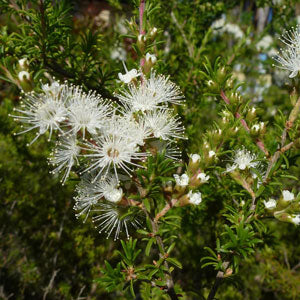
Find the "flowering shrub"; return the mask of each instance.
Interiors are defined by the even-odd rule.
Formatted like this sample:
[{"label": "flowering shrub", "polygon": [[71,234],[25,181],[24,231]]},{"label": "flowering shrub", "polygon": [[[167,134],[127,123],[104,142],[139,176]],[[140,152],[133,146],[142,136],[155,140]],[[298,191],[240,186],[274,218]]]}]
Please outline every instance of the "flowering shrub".
[{"label": "flowering shrub", "polygon": [[[22,207],[14,212],[18,194],[9,197],[9,187],[23,181],[21,193],[31,207],[44,206],[43,202],[30,202],[41,188],[45,177],[45,189],[55,186],[45,202],[52,209],[43,211],[53,223],[50,236],[36,239],[42,245],[51,238],[63,249],[55,253],[51,267],[47,261],[47,276],[43,277],[36,254],[25,254],[33,262],[27,273],[21,262],[17,282],[26,291],[16,297],[69,298],[86,299],[106,294],[109,299],[245,299],[240,288],[233,288],[239,277],[249,297],[267,297],[270,290],[279,299],[297,299],[299,288],[297,281],[300,254],[296,244],[289,262],[287,250],[299,232],[300,219],[299,166],[299,114],[300,26],[285,30],[280,40],[284,48],[276,52],[276,43],[262,26],[264,0],[257,10],[258,19],[257,30],[230,21],[225,13],[233,4],[203,2],[187,3],[183,1],[135,1],[132,19],[128,21],[123,17],[121,1],[108,1],[116,9],[113,25],[107,16],[114,10],[103,10],[85,30],[87,17],[77,17],[72,26],[71,13],[72,7],[66,2],[41,1],[2,1],[1,6],[7,18],[17,18],[20,29],[3,27],[1,34],[1,77],[5,94],[5,133],[13,142],[25,158],[16,166],[8,164],[13,183],[6,181],[5,206],[10,208],[0,217],[13,219],[8,224],[30,224],[30,220],[22,221]],[[31,165],[33,160],[40,172],[49,171],[52,175],[33,176],[36,188],[27,190],[22,177],[17,179],[13,173],[25,172],[23,165]],[[16,273],[5,266],[15,260],[3,259],[2,267],[10,285]],[[282,249],[287,267],[283,270],[276,259],[269,258]],[[274,2],[269,10],[291,15],[288,7]],[[0,292],[7,298],[15,295],[4,280],[0,285]],[[268,291],[250,291],[254,283],[268,286]],[[273,286],[282,272],[287,274],[283,285]],[[74,283],[71,279],[78,267],[84,275]],[[291,237],[274,250],[281,237],[288,233]],[[21,248],[23,235],[17,232],[17,249]],[[3,257],[7,256],[6,249],[15,245],[3,242]],[[65,270],[64,276],[59,274],[70,262],[77,267]],[[44,224],[36,210],[37,226]],[[12,96],[20,94],[19,100],[12,105]],[[76,220],[72,220],[70,205],[74,208]],[[167,9],[172,10],[168,20],[164,19]],[[203,12],[203,17],[196,16],[193,9]],[[28,287],[37,283],[44,287],[39,289]],[[62,220],[52,216],[63,212]],[[279,79],[289,80],[287,88]],[[15,262],[23,255],[17,252]],[[66,190],[58,186],[58,178]],[[180,19],[190,17],[186,24]],[[56,205],[56,195],[62,201]],[[69,236],[66,243],[61,236]],[[9,148],[4,141],[4,150]],[[30,225],[27,234],[32,234]]]}]

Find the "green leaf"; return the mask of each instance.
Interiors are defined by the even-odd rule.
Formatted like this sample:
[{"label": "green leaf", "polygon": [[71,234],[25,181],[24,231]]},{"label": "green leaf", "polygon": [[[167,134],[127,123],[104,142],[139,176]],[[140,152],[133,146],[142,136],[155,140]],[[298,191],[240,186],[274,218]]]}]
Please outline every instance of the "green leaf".
[{"label": "green leaf", "polygon": [[175,258],[169,258],[165,259],[168,260],[166,261],[172,264],[181,269],[182,269],[182,264]]},{"label": "green leaf", "polygon": [[154,244],[155,239],[153,238],[151,238],[148,242],[146,246],[145,251],[146,256],[149,256],[151,249],[153,242]]}]

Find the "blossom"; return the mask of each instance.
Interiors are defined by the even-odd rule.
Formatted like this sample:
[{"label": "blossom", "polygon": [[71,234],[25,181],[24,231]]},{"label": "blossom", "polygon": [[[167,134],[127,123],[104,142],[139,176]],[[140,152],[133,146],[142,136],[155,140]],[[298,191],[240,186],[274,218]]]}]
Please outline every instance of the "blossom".
[{"label": "blossom", "polygon": [[114,231],[114,240],[118,240],[120,232],[124,230],[128,239],[129,237],[128,226],[130,225],[137,229],[141,226],[141,222],[139,217],[139,213],[127,214],[128,210],[124,207],[119,206],[113,203],[108,202],[106,203],[101,202],[96,205],[100,207],[93,210],[95,213],[99,213],[99,215],[93,217],[93,221],[96,225],[96,227],[100,229],[99,232],[100,233],[104,232],[107,233],[107,239]]},{"label": "blossom", "polygon": [[146,56],[146,61],[151,62],[153,65],[157,60],[157,59],[155,55],[153,54],[147,53]]},{"label": "blossom", "polygon": [[52,172],[53,174],[56,173],[60,172],[65,169],[65,173],[61,181],[64,184],[74,164],[79,162],[78,161],[77,156],[78,156],[80,151],[80,147],[77,145],[77,141],[75,136],[72,136],[68,137],[62,137],[60,141],[58,142],[57,147],[54,151],[53,150],[52,156],[50,159],[50,163],[57,166]]},{"label": "blossom", "polygon": [[257,50],[262,51],[267,49],[271,46],[273,42],[273,38],[269,35],[265,35],[256,45]]},{"label": "blossom", "polygon": [[277,64],[277,67],[291,72],[289,76],[289,78],[293,78],[297,75],[300,70],[300,28],[298,25],[296,28],[292,28],[290,31],[286,31],[283,35],[281,39],[282,42],[286,45],[286,49],[281,49],[280,52],[273,58],[279,63],[279,67]]},{"label": "blossom", "polygon": [[137,121],[132,115],[124,113],[124,115],[117,115],[115,111],[110,119],[111,120],[104,125],[102,130],[105,135],[117,136],[128,140],[128,142],[137,145],[144,145],[144,141],[150,136],[151,132],[149,128],[147,128],[144,121],[140,119]]},{"label": "blossom", "polygon": [[76,86],[71,86],[66,88],[65,96],[67,99],[68,119],[68,123],[67,125],[72,127],[71,131],[75,134],[82,129],[83,134],[83,138],[85,138],[85,133],[86,129],[90,134],[96,134],[98,129],[99,130],[102,128],[106,122],[112,111],[111,106],[104,100],[100,97],[96,96],[95,92],[84,93],[80,87]]},{"label": "blossom", "polygon": [[176,185],[183,187],[187,186],[189,182],[189,177],[188,175],[184,173],[184,174],[181,175],[181,176],[177,174],[173,174],[173,176],[176,182]]},{"label": "blossom", "polygon": [[34,129],[38,129],[36,136],[31,142],[30,144],[36,141],[38,137],[45,133],[48,129],[50,131],[49,140],[51,139],[52,134],[53,130],[58,130],[62,132],[61,127],[61,122],[65,121],[67,113],[64,100],[58,95],[51,96],[47,94],[37,94],[34,92],[30,92],[32,93],[25,94],[25,99],[21,103],[21,109],[14,109],[14,111],[18,112],[23,115],[9,115],[15,118],[14,119],[23,123],[27,124],[28,127],[24,130],[18,133],[19,134],[25,133]]},{"label": "blossom", "polygon": [[190,191],[189,192],[187,195],[189,199],[189,203],[196,205],[199,205],[202,201],[202,196],[200,192],[192,193],[194,192]]},{"label": "blossom", "polygon": [[125,61],[122,61],[123,63],[124,68],[126,73],[123,75],[122,73],[118,73],[118,76],[120,80],[127,84],[129,83],[135,78],[141,75],[141,73],[137,73],[139,72],[135,69],[131,69],[133,70],[128,71],[126,66],[124,62]]},{"label": "blossom", "polygon": [[128,165],[136,166],[141,168],[141,166],[131,160],[137,160],[145,158],[147,155],[147,153],[139,153],[139,149],[134,143],[129,143],[127,139],[120,137],[113,136],[109,135],[105,135],[96,137],[93,141],[85,144],[86,148],[83,149],[89,150],[90,154],[85,154],[84,156],[91,159],[90,166],[83,172],[91,171],[99,169],[98,174],[94,180],[97,180],[101,174],[105,171],[107,173],[112,167],[118,180],[117,168],[120,168],[129,175],[131,171],[132,171]]},{"label": "blossom", "polygon": [[292,219],[291,221],[296,225],[300,225],[300,214],[296,214],[298,215],[294,215],[293,214]]},{"label": "blossom", "polygon": [[243,148],[235,151],[234,160],[233,158],[233,163],[231,166],[227,166],[226,171],[227,172],[231,172],[236,169],[244,170],[248,168],[254,168],[258,166],[259,164],[259,162],[254,161],[257,159],[256,155],[247,150]]},{"label": "blossom", "polygon": [[22,68],[26,67],[28,63],[27,58],[23,58],[19,60],[18,61],[18,62],[21,68]]},{"label": "blossom", "polygon": [[18,73],[18,77],[20,81],[23,81],[24,79],[29,80],[30,78],[30,74],[26,71],[21,71]]},{"label": "blossom", "polygon": [[264,202],[265,208],[270,209],[275,209],[277,204],[277,201],[271,198],[267,201],[264,200]]},{"label": "blossom", "polygon": [[216,155],[215,151],[211,150],[210,150],[208,154],[209,158],[211,158],[215,156]]},{"label": "blossom", "polygon": [[58,95],[60,91],[65,90],[66,86],[64,85],[59,85],[61,84],[57,81],[53,81],[50,85],[47,83],[42,85],[41,87],[44,93],[50,95],[54,95],[52,96]]},{"label": "blossom", "polygon": [[146,128],[148,128],[155,138],[160,138],[164,140],[171,140],[175,138],[184,138],[183,135],[184,131],[184,127],[181,126],[181,122],[178,117],[172,116],[169,110],[156,110],[148,112],[144,115],[143,120]]},{"label": "blossom", "polygon": [[201,160],[199,159],[201,158],[199,154],[191,154],[190,157],[191,158],[193,163],[196,163]]},{"label": "blossom", "polygon": [[169,80],[169,78],[162,75],[158,75],[157,76],[155,72],[151,72],[150,78],[144,80],[143,84],[136,85],[131,85],[126,89],[122,90],[119,94],[116,95],[124,105],[130,107],[134,111],[142,111],[153,110],[159,108],[164,108],[168,103],[177,104],[181,104],[184,98],[179,89],[176,85]]},{"label": "blossom", "polygon": [[291,192],[287,190],[283,190],[282,192],[283,200],[286,201],[291,201],[295,199],[294,194]]},{"label": "blossom", "polygon": [[197,179],[200,179],[201,183],[205,183],[208,182],[208,181],[210,177],[211,176],[204,174],[206,173],[200,173],[197,175]]},{"label": "blossom", "polygon": [[77,219],[80,215],[86,214],[84,221],[85,222],[93,206],[98,203],[98,201],[104,198],[108,201],[115,203],[119,202],[121,200],[123,193],[122,188],[118,188],[118,182],[115,176],[109,174],[104,178],[99,179],[101,180],[94,181],[95,174],[88,174],[88,176],[85,176],[77,187],[77,191],[78,195],[74,198],[75,202],[74,209],[79,211],[76,215]]}]

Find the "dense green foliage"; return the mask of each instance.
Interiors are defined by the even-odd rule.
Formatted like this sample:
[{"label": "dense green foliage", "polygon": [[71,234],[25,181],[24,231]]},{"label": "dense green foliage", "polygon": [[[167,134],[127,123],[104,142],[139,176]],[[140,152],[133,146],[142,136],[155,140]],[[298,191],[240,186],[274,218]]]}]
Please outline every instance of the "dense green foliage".
[{"label": "dense green foliage", "polygon": [[[0,0],[1,17],[0,48],[0,190],[1,201],[0,222],[0,299],[177,299],[206,299],[215,283],[216,274],[223,274],[215,299],[300,299],[300,266],[299,227],[287,222],[286,214],[299,213],[300,138],[299,133],[299,76],[291,79],[274,68],[271,51],[283,45],[277,38],[284,30],[296,25],[300,10],[296,0],[270,1],[147,0],[144,21],[146,33],[154,27],[158,28],[157,37],[141,51],[136,40],[139,1],[25,1]],[[18,104],[21,91],[40,90],[40,81],[46,82],[52,77],[95,90],[103,97],[118,101],[114,94],[122,84],[117,80],[118,72],[123,72],[121,57],[125,55],[127,68],[139,68],[139,60],[147,52],[154,53],[158,59],[154,70],[169,76],[183,91],[187,103],[176,108],[185,123],[187,139],[178,143],[183,152],[183,160],[175,163],[166,158],[163,153],[148,158],[145,169],[138,169],[134,178],[139,184],[139,193],[132,195],[132,199],[142,205],[145,215],[142,228],[130,231],[132,237],[128,240],[114,241],[99,234],[90,220],[83,224],[74,216],[73,207],[74,186],[79,181],[75,171],[64,187],[60,185],[58,176],[51,175],[47,160],[50,150],[45,136],[27,148],[35,133],[12,135],[20,130],[20,125],[8,116]],[[197,167],[210,176],[209,182],[200,186],[203,202],[198,206],[191,205],[173,207],[156,219],[170,199],[184,197],[183,191],[168,190],[168,183],[176,172],[194,174],[195,167],[189,158],[190,153],[198,153],[203,159]],[[254,170],[256,178],[247,173],[245,178],[238,172],[225,172],[227,163],[231,164],[234,151],[243,146],[254,152],[263,170]],[[279,215],[266,210],[263,201],[272,198],[280,198],[282,190],[293,191],[297,201]],[[232,33],[222,32],[212,28],[212,23],[224,14],[227,22],[239,25],[243,35],[236,38]],[[256,45],[268,34],[274,38],[265,50]],[[290,143],[294,144],[285,151],[281,151],[265,178],[268,167],[278,150]],[[30,80],[17,77],[23,67],[30,73]],[[264,8],[269,14],[261,25],[259,12]],[[251,129],[262,120],[265,128],[258,131]],[[20,66],[19,60],[26,57],[29,65]],[[170,289],[167,282],[171,276],[174,283],[174,289]],[[246,120],[250,129],[246,130],[240,119]],[[256,107],[256,113],[251,113],[251,107]],[[217,154],[212,158],[208,150]],[[128,214],[135,214],[136,206]]]}]

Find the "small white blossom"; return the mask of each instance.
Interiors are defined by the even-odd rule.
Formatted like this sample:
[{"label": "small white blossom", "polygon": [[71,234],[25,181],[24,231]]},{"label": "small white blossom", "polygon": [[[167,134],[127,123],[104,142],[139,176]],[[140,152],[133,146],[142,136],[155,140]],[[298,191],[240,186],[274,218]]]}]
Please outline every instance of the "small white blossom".
[{"label": "small white blossom", "polygon": [[189,181],[189,177],[188,175],[184,173],[184,174],[181,175],[181,176],[177,174],[173,174],[174,180],[175,178],[176,185],[183,187],[186,187],[188,185]]},{"label": "small white blossom", "polygon": [[255,124],[250,128],[255,131],[259,131],[260,129],[260,128],[259,124]]},{"label": "small white blossom", "polygon": [[93,217],[93,221],[96,225],[96,227],[100,229],[99,232],[100,233],[104,232],[107,233],[107,239],[114,231],[114,240],[117,240],[119,238],[119,234],[124,230],[128,239],[129,237],[128,226],[131,225],[136,229],[142,226],[141,225],[140,219],[138,214],[131,215],[127,215],[124,217],[123,215],[127,213],[126,209],[119,206],[114,203],[106,202],[108,203],[103,203],[99,202],[101,203],[97,203],[97,208],[92,211],[96,213],[99,212],[99,215]]},{"label": "small white blossom", "polygon": [[300,225],[300,214],[295,215],[293,216],[291,221],[296,225]]},{"label": "small white blossom", "polygon": [[110,169],[114,170],[116,178],[118,178],[117,168],[120,168],[129,175],[132,170],[127,166],[130,165],[140,167],[137,163],[132,162],[132,160],[139,160],[144,158],[148,155],[145,153],[140,153],[138,148],[135,144],[129,143],[127,139],[120,137],[111,136],[107,135],[108,136],[100,136],[95,138],[93,142],[89,142],[84,145],[88,148],[84,148],[92,152],[83,156],[91,159],[91,165],[83,172],[98,170],[98,174],[95,178],[96,181],[103,172],[107,173]]},{"label": "small white blossom", "polygon": [[287,48],[285,49],[281,49],[280,53],[276,54],[278,55],[273,58],[281,65],[277,66],[277,67],[291,72],[289,76],[289,78],[293,78],[297,75],[300,70],[300,28],[298,25],[296,28],[292,28],[290,31],[286,31],[283,35],[281,39],[281,41],[285,44]]},{"label": "small white blossom", "polygon": [[233,160],[233,164],[231,166],[227,166],[226,172],[230,172],[236,169],[244,170],[248,168],[254,168],[258,166],[260,162],[256,162],[257,156],[249,151],[245,150],[247,149],[242,148],[235,151],[235,155]]},{"label": "small white blossom", "polygon": [[183,102],[184,98],[178,87],[173,83],[169,81],[169,77],[158,75],[154,72],[152,72],[149,79],[145,79],[143,83],[137,86],[133,85],[128,86],[128,88],[123,90],[118,94],[116,95],[124,105],[129,107],[133,111],[142,111],[142,112],[159,108],[165,108],[168,103],[176,104],[180,104]]},{"label": "small white blossom", "polygon": [[204,174],[206,173],[200,173],[197,175],[197,179],[200,179],[201,183],[205,183],[208,182],[208,181],[210,177],[211,176]]},{"label": "small white blossom", "polygon": [[79,162],[78,161],[77,156],[78,156],[80,151],[80,147],[77,145],[77,141],[75,136],[70,136],[72,137],[62,137],[60,141],[58,142],[57,147],[52,154],[50,158],[50,163],[57,166],[52,172],[53,174],[56,173],[60,172],[65,169],[65,174],[63,175],[62,182],[64,184],[74,164]]},{"label": "small white blossom", "polygon": [[83,138],[85,138],[85,134],[86,130],[91,134],[97,134],[97,130],[102,129],[108,118],[111,114],[112,110],[111,106],[104,100],[93,92],[89,92],[88,94],[84,93],[80,87],[76,86],[68,87],[66,93],[68,113],[68,123],[67,125],[72,127],[71,131],[75,134],[79,131],[83,131]]},{"label": "small white blossom", "polygon": [[276,200],[275,200],[271,198],[267,201],[264,200],[264,202],[265,208],[269,209],[273,209],[276,208],[277,203]]},{"label": "small white blossom", "polygon": [[155,55],[153,54],[147,53],[146,56],[146,61],[148,61],[152,63],[153,65],[157,60],[157,59]]},{"label": "small white blossom", "polygon": [[199,159],[201,158],[199,154],[191,154],[190,156],[192,160],[193,163],[196,163],[201,160]]},{"label": "small white blossom", "polygon": [[199,205],[200,204],[202,200],[202,196],[200,192],[192,193],[194,192],[190,191],[189,192],[187,195],[189,199],[189,203],[196,205]]},{"label": "small white blossom", "polygon": [[27,59],[28,58],[23,58],[18,61],[18,62],[21,67],[22,68],[23,68],[28,64]]},{"label": "small white blossom", "polygon": [[169,110],[155,110],[146,113],[143,119],[145,125],[153,135],[156,138],[160,138],[164,140],[171,140],[175,138],[184,138],[183,133],[184,135],[184,127],[181,126],[181,122],[178,117],[173,117]]},{"label": "small white blossom", "polygon": [[125,70],[125,74],[119,73],[118,74],[119,79],[125,83],[125,84],[129,84],[133,79],[141,75],[141,73],[137,73],[139,72],[135,69],[131,69],[133,70],[128,71],[126,66],[124,62],[125,61],[121,61],[123,62],[123,65]]},{"label": "small white blossom", "polygon": [[208,154],[209,158],[211,158],[215,156],[217,154],[212,150],[210,150]]},{"label": "small white blossom", "polygon": [[25,95],[25,99],[21,103],[21,109],[13,109],[23,115],[9,115],[15,118],[14,119],[24,123],[29,126],[23,131],[18,133],[19,134],[25,133],[34,129],[38,129],[38,132],[36,136],[30,144],[36,141],[38,137],[45,133],[48,129],[50,131],[49,140],[51,139],[52,134],[53,130],[58,130],[62,132],[61,128],[61,122],[65,121],[67,115],[67,111],[65,106],[64,99],[62,99],[57,95],[53,97],[53,96],[42,94],[37,94],[32,92]]},{"label": "small white blossom", "polygon": [[66,86],[64,85],[60,85],[59,82],[55,81],[53,81],[50,85],[47,83],[42,85],[41,87],[44,93],[49,95],[53,95],[54,97],[59,94],[62,90],[65,91]]},{"label": "small white blossom", "polygon": [[75,198],[75,202],[74,209],[79,211],[76,215],[77,219],[80,215],[86,214],[85,222],[92,207],[96,205],[99,201],[105,199],[108,201],[116,203],[120,201],[122,197],[123,193],[122,188],[118,188],[118,183],[117,179],[113,176],[109,174],[106,177],[96,181],[94,179],[95,174],[91,173],[84,177],[76,189],[78,194]]},{"label": "small white blossom", "polygon": [[286,201],[291,201],[295,199],[294,194],[291,192],[287,190],[283,190],[282,192],[283,200]]},{"label": "small white blossom", "polygon": [[257,50],[262,51],[267,49],[271,46],[273,42],[273,38],[269,35],[265,35],[256,45]]},{"label": "small white blossom", "polygon": [[21,71],[18,73],[18,77],[20,81],[23,81],[24,79],[26,80],[30,80],[30,74],[26,71]]}]

